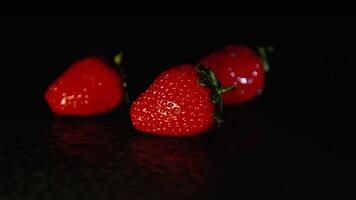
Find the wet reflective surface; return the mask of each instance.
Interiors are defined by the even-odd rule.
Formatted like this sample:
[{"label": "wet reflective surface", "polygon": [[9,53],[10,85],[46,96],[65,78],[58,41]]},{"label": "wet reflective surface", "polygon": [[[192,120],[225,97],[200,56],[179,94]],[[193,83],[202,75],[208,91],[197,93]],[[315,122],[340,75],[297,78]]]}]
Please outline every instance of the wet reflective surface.
[{"label": "wet reflective surface", "polygon": [[[160,18],[105,19],[54,19],[10,20],[0,21],[3,29],[0,33],[2,69],[1,87],[0,156],[0,200],[15,199],[87,199],[275,199],[353,199],[355,186],[355,134],[354,117],[356,100],[353,96],[355,89],[356,41],[355,20],[343,20],[330,18],[270,17],[220,18]],[[271,69],[266,76],[266,87],[256,101],[235,108],[225,107],[223,127],[213,129],[203,135],[189,138],[172,138],[143,135],[136,131],[129,122],[128,111],[120,108],[107,115],[88,118],[54,118],[42,97],[49,84],[75,60],[88,55],[111,56],[124,49],[123,66],[127,75],[129,95],[134,98],[144,91],[158,74],[172,65],[195,62],[203,56],[230,43],[240,43],[255,47],[263,45],[275,47],[275,53],[269,58]],[[248,84],[249,80],[239,79]]]},{"label": "wet reflective surface", "polygon": [[118,114],[88,118],[46,118],[26,119],[18,123],[8,122],[7,136],[4,136],[0,143],[0,199],[144,199],[189,199],[244,198],[277,198],[286,199],[307,193],[318,194],[318,188],[310,185],[310,174],[317,173],[322,160],[317,144],[306,142],[295,136],[290,130],[284,129],[280,122],[270,117],[269,113],[252,105],[229,109],[225,115],[224,127],[216,128],[198,137],[178,138],[142,135],[129,124],[128,117]]}]

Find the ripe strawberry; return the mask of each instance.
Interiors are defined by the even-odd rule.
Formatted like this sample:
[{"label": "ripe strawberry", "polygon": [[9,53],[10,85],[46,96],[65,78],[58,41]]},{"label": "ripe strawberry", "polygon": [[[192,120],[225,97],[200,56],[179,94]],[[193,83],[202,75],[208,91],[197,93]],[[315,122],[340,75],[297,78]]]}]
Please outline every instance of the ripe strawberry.
[{"label": "ripe strawberry", "polygon": [[45,94],[45,98],[53,113],[60,115],[72,115],[79,116],[92,115],[106,112],[111,110],[121,103],[123,96],[123,85],[121,76],[102,59],[97,57],[88,57],[74,63],[60,76],[49,86]]},{"label": "ripe strawberry", "polygon": [[210,70],[201,66],[197,67],[188,65],[176,66],[165,71],[157,77],[147,90],[139,96],[137,100],[133,103],[130,112],[131,121],[136,129],[148,133],[171,136],[186,136],[195,135],[207,130],[214,124],[214,117],[219,123],[222,108],[221,94],[234,88],[228,87],[222,88],[219,82],[215,77],[214,73]]},{"label": "ripe strawberry", "polygon": [[264,48],[259,48],[260,57],[252,50],[246,46],[238,45],[228,45],[223,48],[207,56],[200,60],[200,63],[213,70],[223,86],[236,86],[236,90],[232,92],[226,93],[222,96],[225,104],[237,104],[249,101],[250,100],[261,94],[264,87],[265,70],[267,70],[268,64],[266,61],[266,56]]}]

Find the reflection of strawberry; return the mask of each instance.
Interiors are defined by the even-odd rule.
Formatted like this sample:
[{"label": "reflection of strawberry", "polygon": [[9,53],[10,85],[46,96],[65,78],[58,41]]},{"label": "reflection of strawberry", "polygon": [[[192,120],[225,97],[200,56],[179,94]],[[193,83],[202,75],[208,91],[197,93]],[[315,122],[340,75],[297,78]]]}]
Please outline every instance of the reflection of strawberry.
[{"label": "reflection of strawberry", "polygon": [[122,127],[117,127],[116,122],[104,120],[81,118],[71,118],[65,119],[56,120],[51,126],[49,140],[55,154],[65,154],[66,156],[70,156],[83,158],[83,160],[94,165],[102,166],[113,160],[113,154],[117,151],[112,149],[114,144],[114,140],[119,128],[122,132]]},{"label": "reflection of strawberry", "polygon": [[264,87],[264,67],[267,67],[266,56],[264,48],[259,48],[259,52],[262,57],[260,57],[248,47],[239,45],[229,45],[207,56],[200,60],[200,63],[212,69],[223,86],[236,86],[236,90],[223,95],[224,104],[239,104],[250,100],[261,94]]},{"label": "reflection of strawberry", "polygon": [[106,112],[111,110],[121,103],[123,96],[123,85],[121,76],[103,60],[97,57],[88,57],[78,61],[72,65],[56,80],[50,85],[45,95],[45,99],[49,105],[53,113],[60,115],[91,115]]},{"label": "reflection of strawberry", "polygon": [[199,134],[209,129],[214,123],[214,117],[219,123],[222,107],[221,94],[233,88],[230,87],[222,88],[219,82],[215,77],[214,73],[210,70],[201,66],[197,67],[190,65],[182,65],[173,67],[165,71],[154,80],[153,84],[133,102],[130,112],[131,119],[134,127],[141,131],[149,133],[171,136],[187,136]]},{"label": "reflection of strawberry", "polygon": [[193,192],[202,189],[207,177],[210,167],[210,161],[202,148],[197,144],[177,138],[162,138],[158,137],[152,138],[142,137],[138,137],[131,143],[131,149],[133,158],[141,168],[148,170],[150,177],[149,181],[156,186],[158,185],[164,191],[172,193],[192,195]]}]

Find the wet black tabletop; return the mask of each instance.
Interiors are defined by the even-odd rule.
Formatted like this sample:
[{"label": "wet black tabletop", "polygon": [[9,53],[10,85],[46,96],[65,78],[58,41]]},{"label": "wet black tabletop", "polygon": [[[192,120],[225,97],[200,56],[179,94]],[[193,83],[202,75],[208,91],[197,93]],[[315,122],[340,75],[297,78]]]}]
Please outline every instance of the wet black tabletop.
[{"label": "wet black tabletop", "polygon": [[319,172],[314,164],[321,164],[318,160],[323,159],[318,144],[305,141],[283,126],[280,121],[272,119],[264,112],[248,108],[230,109],[226,114],[226,120],[223,127],[214,129],[201,136],[186,138],[172,138],[143,135],[132,128],[126,118],[121,116],[106,116],[91,118],[68,118],[45,120],[36,119],[13,122],[9,122],[12,128],[1,132],[7,135],[2,138],[0,152],[1,172],[0,197],[4,199],[8,197],[23,199],[120,199],[124,198],[143,199],[167,198],[172,199],[211,199],[232,197],[267,198],[290,198],[299,193],[311,192],[310,178],[315,179]]},{"label": "wet black tabletop", "polygon": [[[353,113],[354,98],[348,94],[353,91],[355,68],[355,51],[351,44],[356,44],[351,27],[355,24],[353,20],[329,18],[233,18],[160,18],[107,19],[16,19],[0,21],[5,31],[1,33],[3,62],[10,66],[5,69],[7,79],[1,79],[1,98],[2,112],[0,132],[0,200],[11,199],[225,199],[298,199],[329,197],[340,198],[353,188],[354,151],[353,118],[344,116]],[[98,55],[110,56],[125,48],[124,66],[128,77],[129,91],[133,98],[143,91],[160,71],[174,64],[193,62],[203,55],[227,43],[243,43],[253,46],[262,45],[274,45],[277,50],[271,58],[271,71],[267,76],[265,90],[260,97],[244,105],[224,108],[224,124],[198,136],[182,138],[145,135],[134,129],[129,120],[128,111],[129,105],[125,104],[107,114],[90,117],[54,117],[43,100],[43,94],[48,84],[73,61],[85,55]],[[211,29],[204,34],[192,30],[197,26],[202,30]],[[232,23],[237,26],[226,26]],[[119,23],[120,27],[112,26]]]}]

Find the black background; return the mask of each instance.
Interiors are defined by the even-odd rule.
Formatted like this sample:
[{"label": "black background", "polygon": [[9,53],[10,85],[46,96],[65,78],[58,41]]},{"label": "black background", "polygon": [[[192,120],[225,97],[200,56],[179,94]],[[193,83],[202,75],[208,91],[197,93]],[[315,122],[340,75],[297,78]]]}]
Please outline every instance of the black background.
[{"label": "black background", "polygon": [[[272,45],[276,50],[270,57],[271,70],[267,75],[265,91],[261,97],[237,108],[226,108],[228,120],[240,119],[245,112],[248,117],[253,113],[259,113],[256,121],[247,120],[243,126],[268,126],[262,135],[268,138],[264,142],[270,154],[277,154],[276,158],[286,161],[293,167],[290,173],[304,180],[285,178],[287,181],[300,183],[305,188],[300,190],[292,184],[285,194],[322,194],[326,192],[349,191],[348,187],[337,183],[344,183],[351,178],[352,161],[354,157],[354,140],[353,121],[356,61],[355,19],[332,17],[132,17],[110,18],[33,18],[12,18],[0,20],[1,94],[1,119],[8,125],[1,134],[4,138],[13,137],[31,137],[29,132],[41,130],[53,117],[43,99],[43,95],[48,85],[73,62],[85,56],[98,55],[110,58],[122,49],[125,53],[123,66],[128,77],[129,91],[133,98],[145,90],[155,77],[163,70],[178,64],[195,62],[208,53],[227,44],[236,43],[248,45],[252,47]],[[110,114],[116,119],[124,119],[129,125],[126,109],[128,104]],[[36,120],[35,129],[17,131],[16,127],[21,123],[29,124]],[[219,130],[219,134],[238,132],[238,127],[230,126]],[[4,157],[12,157],[10,149]],[[31,148],[30,143],[22,142],[26,147]],[[9,162],[4,165],[10,167],[14,164]],[[265,192],[268,188],[261,186]],[[260,196],[267,194],[261,191]],[[233,167],[229,170],[238,170]]]},{"label": "black background", "polygon": [[352,109],[353,78],[355,74],[355,56],[354,19],[331,17],[196,17],[147,17],[101,18],[39,18],[33,17],[28,19],[24,18],[5,19],[1,21],[2,30],[0,34],[2,65],[1,89],[2,93],[3,117],[37,116],[49,111],[43,100],[43,95],[48,85],[73,62],[85,56],[94,55],[105,56],[109,59],[121,50],[125,50],[124,67],[128,77],[130,93],[133,98],[146,89],[156,75],[170,66],[185,63],[193,63],[210,52],[227,44],[234,43],[246,44],[252,47],[271,45],[276,46],[276,51],[270,59],[274,69],[268,74],[267,91],[261,102],[268,104],[265,108],[286,114],[293,118],[293,123],[302,123],[308,120],[319,121],[337,119],[345,115],[342,111],[348,111]]}]

